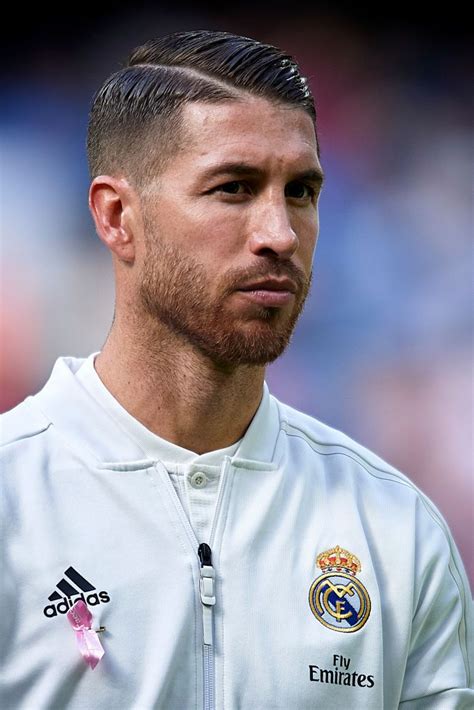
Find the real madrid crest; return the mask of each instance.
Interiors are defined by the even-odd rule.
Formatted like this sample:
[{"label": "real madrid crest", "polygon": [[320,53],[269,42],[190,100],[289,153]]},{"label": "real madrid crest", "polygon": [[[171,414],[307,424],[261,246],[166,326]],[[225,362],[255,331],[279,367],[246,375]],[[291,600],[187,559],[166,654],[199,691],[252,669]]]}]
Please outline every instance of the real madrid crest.
[{"label": "real madrid crest", "polygon": [[348,551],[337,546],[318,555],[316,562],[323,574],[313,581],[309,593],[309,604],[314,615],[325,627],[339,632],[350,633],[357,631],[363,627],[369,617],[371,609],[371,603],[369,595],[363,584],[356,578],[356,574],[361,571],[361,564],[357,557]]}]

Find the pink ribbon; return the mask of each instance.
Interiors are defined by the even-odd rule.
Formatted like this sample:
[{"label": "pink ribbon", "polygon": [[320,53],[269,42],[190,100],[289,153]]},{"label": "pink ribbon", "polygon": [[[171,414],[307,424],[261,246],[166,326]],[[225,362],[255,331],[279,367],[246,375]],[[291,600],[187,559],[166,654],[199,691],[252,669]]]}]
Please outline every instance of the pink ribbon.
[{"label": "pink ribbon", "polygon": [[98,637],[97,632],[91,628],[92,622],[92,614],[83,600],[78,600],[67,613],[67,617],[75,633],[77,643],[81,654],[88,665],[93,670],[98,664],[105,652]]}]

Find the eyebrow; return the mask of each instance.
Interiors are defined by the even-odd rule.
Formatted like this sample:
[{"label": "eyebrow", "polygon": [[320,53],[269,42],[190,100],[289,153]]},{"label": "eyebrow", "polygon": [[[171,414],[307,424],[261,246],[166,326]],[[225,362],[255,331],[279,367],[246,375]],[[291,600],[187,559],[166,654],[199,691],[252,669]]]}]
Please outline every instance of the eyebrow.
[{"label": "eyebrow", "polygon": [[[262,177],[265,174],[263,170],[250,164],[242,163],[227,162],[214,167],[210,168],[203,173],[202,177],[206,180],[225,175]],[[300,180],[322,185],[324,178],[324,174],[320,168],[312,168],[294,174],[292,181]]]}]

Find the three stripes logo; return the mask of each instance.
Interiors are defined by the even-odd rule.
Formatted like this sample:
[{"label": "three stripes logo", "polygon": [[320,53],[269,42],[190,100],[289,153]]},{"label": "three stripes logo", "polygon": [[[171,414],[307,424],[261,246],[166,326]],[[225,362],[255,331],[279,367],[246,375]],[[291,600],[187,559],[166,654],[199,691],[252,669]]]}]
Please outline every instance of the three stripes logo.
[{"label": "three stripes logo", "polygon": [[110,601],[110,597],[107,591],[103,591],[97,592],[96,588],[76,570],[71,565],[64,573],[64,577],[56,584],[56,588],[59,592],[55,590],[49,595],[48,600],[52,603],[45,606],[43,610],[44,615],[49,618],[53,618],[59,614],[66,614],[78,599],[82,599],[87,604],[91,606],[95,606],[101,603],[106,603]]}]

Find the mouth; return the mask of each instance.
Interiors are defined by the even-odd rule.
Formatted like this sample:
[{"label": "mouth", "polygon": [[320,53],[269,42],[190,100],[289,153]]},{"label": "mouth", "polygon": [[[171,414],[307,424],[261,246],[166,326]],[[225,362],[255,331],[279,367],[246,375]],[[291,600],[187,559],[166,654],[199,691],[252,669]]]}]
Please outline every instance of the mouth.
[{"label": "mouth", "polygon": [[296,285],[290,278],[283,278],[279,279],[275,277],[267,278],[267,279],[241,286],[239,290],[246,291],[272,291],[296,293]]},{"label": "mouth", "polygon": [[287,278],[280,279],[274,278],[268,279],[242,286],[242,287],[236,291],[248,300],[261,305],[271,307],[279,307],[289,304],[294,297],[297,289],[295,283],[291,280]]},{"label": "mouth", "polygon": [[271,307],[279,307],[289,304],[294,297],[294,293],[287,290],[273,290],[260,288],[258,289],[252,289],[238,290],[237,293],[241,294],[245,299],[264,306]]}]

